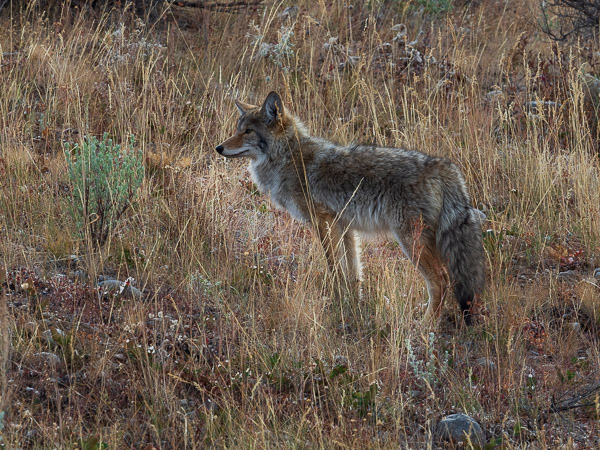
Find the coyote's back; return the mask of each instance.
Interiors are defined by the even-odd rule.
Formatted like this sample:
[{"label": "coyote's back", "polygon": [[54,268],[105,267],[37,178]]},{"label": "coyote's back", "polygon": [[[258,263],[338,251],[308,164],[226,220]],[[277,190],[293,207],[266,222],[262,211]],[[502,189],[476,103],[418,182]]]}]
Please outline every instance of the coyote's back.
[{"label": "coyote's back", "polygon": [[260,190],[269,194],[276,205],[289,211],[296,219],[310,223],[314,226],[323,244],[330,268],[338,283],[357,293],[361,279],[360,250],[357,232],[385,234],[394,237],[425,278],[429,295],[428,316],[438,316],[451,279],[455,293],[466,322],[470,324],[473,301],[484,289],[484,259],[479,218],[472,209],[464,180],[458,168],[447,159],[429,156],[416,151],[372,146],[357,146],[343,147],[310,135],[302,123],[285,109],[279,96],[272,91],[261,107],[236,102],[241,114],[235,134],[216,148],[225,157],[246,157],[250,159],[250,173]]}]

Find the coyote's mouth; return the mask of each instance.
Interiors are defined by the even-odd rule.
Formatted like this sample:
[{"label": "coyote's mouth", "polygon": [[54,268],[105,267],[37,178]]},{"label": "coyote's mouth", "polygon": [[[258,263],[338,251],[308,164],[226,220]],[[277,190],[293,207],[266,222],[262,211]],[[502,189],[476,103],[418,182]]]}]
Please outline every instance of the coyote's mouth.
[{"label": "coyote's mouth", "polygon": [[249,149],[241,149],[243,150],[236,152],[238,153],[228,153],[226,149],[221,145],[219,145],[216,149],[217,152],[221,155],[225,157],[232,158],[241,157],[239,156],[244,156],[244,154],[249,152]]}]

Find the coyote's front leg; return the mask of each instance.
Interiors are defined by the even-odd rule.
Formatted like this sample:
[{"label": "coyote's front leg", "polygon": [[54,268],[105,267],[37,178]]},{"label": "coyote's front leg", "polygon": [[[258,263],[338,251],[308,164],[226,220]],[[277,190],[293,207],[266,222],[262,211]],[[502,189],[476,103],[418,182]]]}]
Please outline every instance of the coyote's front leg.
[{"label": "coyote's front leg", "polygon": [[317,231],[325,252],[330,272],[333,277],[333,286],[336,293],[340,296],[347,294],[353,297],[359,295],[361,276],[360,253],[357,247],[358,242],[354,232],[343,228],[335,216],[330,214],[319,216],[317,223]]}]

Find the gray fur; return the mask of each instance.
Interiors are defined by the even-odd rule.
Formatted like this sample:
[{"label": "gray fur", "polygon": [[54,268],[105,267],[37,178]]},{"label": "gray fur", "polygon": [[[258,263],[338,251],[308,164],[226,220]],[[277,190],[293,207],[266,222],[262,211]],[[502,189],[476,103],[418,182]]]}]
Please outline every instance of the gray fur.
[{"label": "gray fur", "polygon": [[[430,299],[428,315],[438,314],[448,286],[448,280],[442,268],[445,264],[455,287],[454,291],[466,321],[470,323],[470,308],[476,295],[481,294],[484,284],[484,258],[479,217],[472,208],[464,180],[458,168],[446,158],[433,157],[416,151],[385,147],[353,145],[345,147],[310,135],[302,123],[285,109],[278,94],[271,92],[261,108],[245,105],[238,123],[236,134],[216,149],[227,157],[243,156],[250,158],[249,170],[255,183],[263,193],[267,193],[278,207],[286,210],[296,219],[313,225],[321,235],[332,269],[338,259],[345,277],[357,282],[361,279],[357,232],[393,236],[400,244],[406,254],[418,267],[426,280]],[[323,236],[324,232],[330,234],[330,243]]]}]

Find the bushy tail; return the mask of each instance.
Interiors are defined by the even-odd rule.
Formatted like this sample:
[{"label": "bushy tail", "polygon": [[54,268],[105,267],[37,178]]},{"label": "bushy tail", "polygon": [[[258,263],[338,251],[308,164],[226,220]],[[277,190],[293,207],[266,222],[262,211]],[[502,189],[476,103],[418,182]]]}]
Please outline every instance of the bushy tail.
[{"label": "bushy tail", "polygon": [[453,189],[445,189],[439,226],[436,238],[436,243],[438,250],[448,269],[455,293],[467,325],[471,325],[471,309],[476,295],[482,293],[485,281],[484,256],[481,228],[481,219],[469,205],[468,194],[460,189],[457,193],[455,185]]}]

